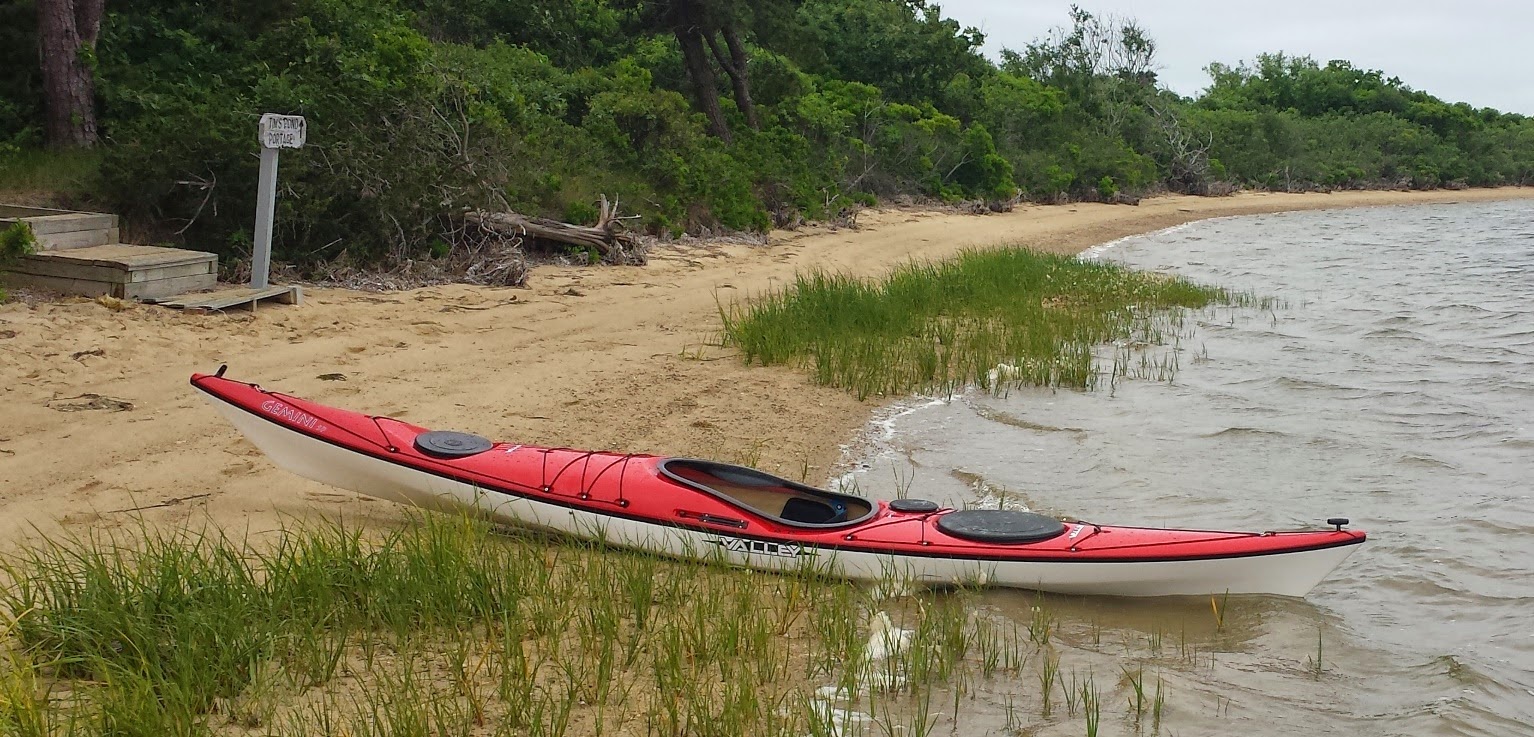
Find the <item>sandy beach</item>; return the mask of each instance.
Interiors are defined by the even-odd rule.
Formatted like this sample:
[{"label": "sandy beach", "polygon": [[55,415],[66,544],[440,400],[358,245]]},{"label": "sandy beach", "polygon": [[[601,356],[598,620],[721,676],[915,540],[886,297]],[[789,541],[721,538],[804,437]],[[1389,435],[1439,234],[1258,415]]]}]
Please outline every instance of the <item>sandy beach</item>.
[{"label": "sandy beach", "polygon": [[359,520],[395,518],[395,506],[313,483],[278,470],[223,422],[187,384],[189,374],[229,364],[229,375],[346,408],[400,417],[418,424],[531,443],[700,456],[747,463],[794,478],[824,482],[881,401],[860,402],[843,391],[814,385],[794,369],[748,367],[717,344],[718,305],[777,287],[799,271],[815,267],[873,276],[906,259],[940,259],[964,248],[1018,243],[1061,253],[1202,218],[1290,210],[1534,197],[1534,188],[1419,193],[1247,194],[1224,198],[1159,197],[1135,207],[1090,204],[1023,208],[1007,214],[974,216],[895,210],[864,213],[859,228],[773,233],[770,246],[661,246],[647,267],[535,268],[528,289],[446,286],[383,294],[311,289],[302,307],[264,306],[256,313],[188,314],[137,304],[119,310],[90,300],[6,304],[0,315],[0,549],[31,536],[133,525],[213,524],[237,534],[265,532],[317,514]]}]

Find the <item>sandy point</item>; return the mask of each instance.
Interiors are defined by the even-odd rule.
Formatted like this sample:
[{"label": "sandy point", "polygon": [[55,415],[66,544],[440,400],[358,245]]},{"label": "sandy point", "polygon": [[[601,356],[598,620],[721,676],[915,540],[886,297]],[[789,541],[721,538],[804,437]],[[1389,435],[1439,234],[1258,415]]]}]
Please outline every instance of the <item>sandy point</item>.
[{"label": "sandy point", "polygon": [[843,391],[814,385],[802,371],[744,366],[730,350],[718,348],[718,305],[778,287],[804,269],[821,268],[874,276],[905,260],[943,258],[965,248],[1020,244],[1056,252],[1076,252],[1103,242],[1210,217],[1308,209],[1534,198],[1534,187],[1435,192],[1357,192],[1326,194],[1246,194],[1223,198],[1157,197],[1136,207],[1093,204],[1023,207],[1006,214],[975,216],[895,209],[863,213],[857,230],[819,228],[772,234],[771,245],[662,246],[647,267],[536,268],[527,289],[443,286],[389,294],[313,289],[302,307],[263,307],[257,313],[188,314],[137,304],[118,310],[87,300],[0,305],[0,550],[36,534],[74,533],[136,525],[213,524],[237,534],[271,532],[288,521],[321,515],[365,523],[399,518],[395,506],[310,482],[278,470],[217,416],[186,382],[191,373],[230,364],[230,375],[338,406],[519,442],[718,458],[820,483],[832,473],[841,451],[884,400],[859,401]]}]

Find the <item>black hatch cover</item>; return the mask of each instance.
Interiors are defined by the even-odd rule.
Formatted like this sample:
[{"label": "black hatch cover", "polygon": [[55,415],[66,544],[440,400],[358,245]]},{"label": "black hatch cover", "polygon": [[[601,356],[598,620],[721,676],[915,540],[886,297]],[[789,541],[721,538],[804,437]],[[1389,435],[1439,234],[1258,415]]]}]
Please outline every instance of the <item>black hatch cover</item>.
[{"label": "black hatch cover", "polygon": [[416,448],[425,453],[436,456],[453,458],[471,456],[490,450],[494,446],[488,439],[472,434],[450,431],[428,431],[416,436],[414,443]]},{"label": "black hatch cover", "polygon": [[1007,510],[961,510],[938,517],[937,525],[940,530],[955,537],[989,543],[1023,543],[1040,541],[1056,537],[1065,531],[1064,523],[1051,517],[1027,512]]}]

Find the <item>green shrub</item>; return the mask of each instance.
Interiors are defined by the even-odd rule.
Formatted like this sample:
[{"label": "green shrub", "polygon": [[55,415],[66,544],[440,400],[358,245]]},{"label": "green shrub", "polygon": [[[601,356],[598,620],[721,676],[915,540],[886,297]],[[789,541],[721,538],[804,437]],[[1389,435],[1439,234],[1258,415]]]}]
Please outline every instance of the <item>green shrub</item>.
[{"label": "green shrub", "polygon": [[601,263],[602,255],[600,251],[594,247],[590,246],[565,245],[564,247],[565,253],[569,256],[577,263],[583,265],[595,265]]},{"label": "green shrub", "polygon": [[600,217],[600,212],[597,207],[589,203],[577,201],[569,203],[564,211],[563,220],[568,223],[587,226],[594,225]]},{"label": "green shrub", "polygon": [[27,255],[35,253],[37,242],[30,225],[25,222],[18,221],[0,232],[0,266],[8,265]]},{"label": "green shrub", "polygon": [[963,161],[953,172],[953,178],[970,197],[992,200],[1007,200],[1015,196],[1018,188],[1013,179],[1013,165],[997,153],[991,134],[983,125],[976,123],[965,130],[962,139]]},{"label": "green shrub", "polygon": [[1111,200],[1118,192],[1118,187],[1111,176],[1105,175],[1098,181],[1096,189],[1099,196],[1104,200]]}]

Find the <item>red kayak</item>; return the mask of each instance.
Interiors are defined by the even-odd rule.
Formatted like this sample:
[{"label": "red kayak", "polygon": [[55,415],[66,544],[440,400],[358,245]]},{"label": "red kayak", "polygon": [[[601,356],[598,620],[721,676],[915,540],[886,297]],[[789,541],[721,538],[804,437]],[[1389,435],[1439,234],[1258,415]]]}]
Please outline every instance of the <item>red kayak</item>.
[{"label": "red kayak", "polygon": [[1273,532],[1235,532],[1106,526],[1009,510],[957,510],[919,499],[875,501],[807,486],[749,468],[702,460],[497,443],[474,435],[430,430],[398,420],[334,408],[225,378],[222,367],[216,375],[194,375],[191,381],[231,423],[281,467],[312,480],[376,497],[439,510],[471,510],[503,523],[540,528],[673,556],[716,559],[766,570],[811,566],[853,579],[877,580],[893,577],[932,583],[975,582],[1064,593],[1136,596],[1243,593],[1304,596],[1362,543],[1366,533],[1345,529],[1346,519],[1328,520],[1333,529]]}]

